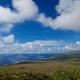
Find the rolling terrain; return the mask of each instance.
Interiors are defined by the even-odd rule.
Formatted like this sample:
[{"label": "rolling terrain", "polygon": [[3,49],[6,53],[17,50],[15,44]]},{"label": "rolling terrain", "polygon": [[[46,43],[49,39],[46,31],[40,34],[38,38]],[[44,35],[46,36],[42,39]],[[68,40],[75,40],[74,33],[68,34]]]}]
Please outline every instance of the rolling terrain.
[{"label": "rolling terrain", "polygon": [[30,63],[18,64],[13,65],[1,66],[0,69],[0,80],[80,80],[80,61],[69,61],[71,60],[63,62],[59,61],[55,61],[43,62]]},{"label": "rolling terrain", "polygon": [[39,61],[37,62],[42,61],[54,61],[59,60],[60,61],[73,60],[80,60],[80,51],[69,51],[71,52],[63,53],[47,53],[49,54],[45,53],[40,53],[42,54],[38,53],[33,54],[35,53],[30,54],[32,53],[28,54],[0,54],[0,65],[14,64],[21,63],[26,63],[33,62],[37,61],[35,62]]},{"label": "rolling terrain", "polygon": [[[8,55],[10,54],[6,55],[8,54],[4,55],[1,55],[2,59],[1,57],[0,59],[3,60],[4,57],[5,59],[3,62],[2,60],[2,64],[4,65],[0,66],[0,80],[80,80],[80,51],[72,51],[67,53],[53,54],[14,54]],[[6,64],[8,65],[5,65]]]}]

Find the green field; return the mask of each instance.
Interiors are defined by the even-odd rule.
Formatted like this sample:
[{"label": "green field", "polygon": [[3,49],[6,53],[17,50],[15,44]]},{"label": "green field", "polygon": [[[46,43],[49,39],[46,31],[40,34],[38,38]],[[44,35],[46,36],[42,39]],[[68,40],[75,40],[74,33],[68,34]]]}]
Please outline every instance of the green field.
[{"label": "green field", "polygon": [[47,62],[36,62],[25,64],[27,63],[23,64],[18,64],[6,66],[1,66],[0,69],[0,80],[80,80],[80,61],[66,61],[62,62],[58,61],[49,61]]}]

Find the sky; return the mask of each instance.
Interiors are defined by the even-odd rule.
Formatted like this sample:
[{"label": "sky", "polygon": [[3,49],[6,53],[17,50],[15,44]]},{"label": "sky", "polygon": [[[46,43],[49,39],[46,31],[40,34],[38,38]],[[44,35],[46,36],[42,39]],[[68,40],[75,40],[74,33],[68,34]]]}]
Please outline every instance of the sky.
[{"label": "sky", "polygon": [[80,9],[79,11],[80,4],[80,0],[0,0],[0,54],[11,53],[47,53],[58,53],[75,50],[80,50],[80,14]]}]

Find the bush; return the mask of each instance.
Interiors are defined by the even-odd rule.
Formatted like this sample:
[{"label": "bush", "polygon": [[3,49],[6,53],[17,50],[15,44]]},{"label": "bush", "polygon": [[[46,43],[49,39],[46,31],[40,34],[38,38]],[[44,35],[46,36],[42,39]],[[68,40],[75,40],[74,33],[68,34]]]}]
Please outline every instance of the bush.
[{"label": "bush", "polygon": [[14,73],[8,72],[0,73],[0,80],[80,80],[80,72],[78,71],[70,71],[58,70],[60,71],[55,71],[57,72],[51,74],[41,73],[43,74],[39,73],[32,73],[30,72],[26,73],[28,72],[22,73],[20,73],[16,72],[18,73]]}]

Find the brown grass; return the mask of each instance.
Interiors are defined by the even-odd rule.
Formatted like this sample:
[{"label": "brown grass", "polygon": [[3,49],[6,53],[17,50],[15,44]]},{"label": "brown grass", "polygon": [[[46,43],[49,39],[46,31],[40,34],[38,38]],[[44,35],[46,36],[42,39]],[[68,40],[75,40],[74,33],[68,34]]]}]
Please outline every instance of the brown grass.
[{"label": "brown grass", "polygon": [[53,61],[51,62],[38,62],[27,64],[19,64],[15,65],[5,66],[0,67],[0,72],[8,72],[6,71],[13,72],[28,72],[39,73],[37,72],[42,73],[51,73],[56,72],[56,71],[61,69],[66,70],[70,71],[69,70],[71,71],[76,70],[80,70],[80,62],[78,61],[71,61],[61,62],[57,61]]}]

